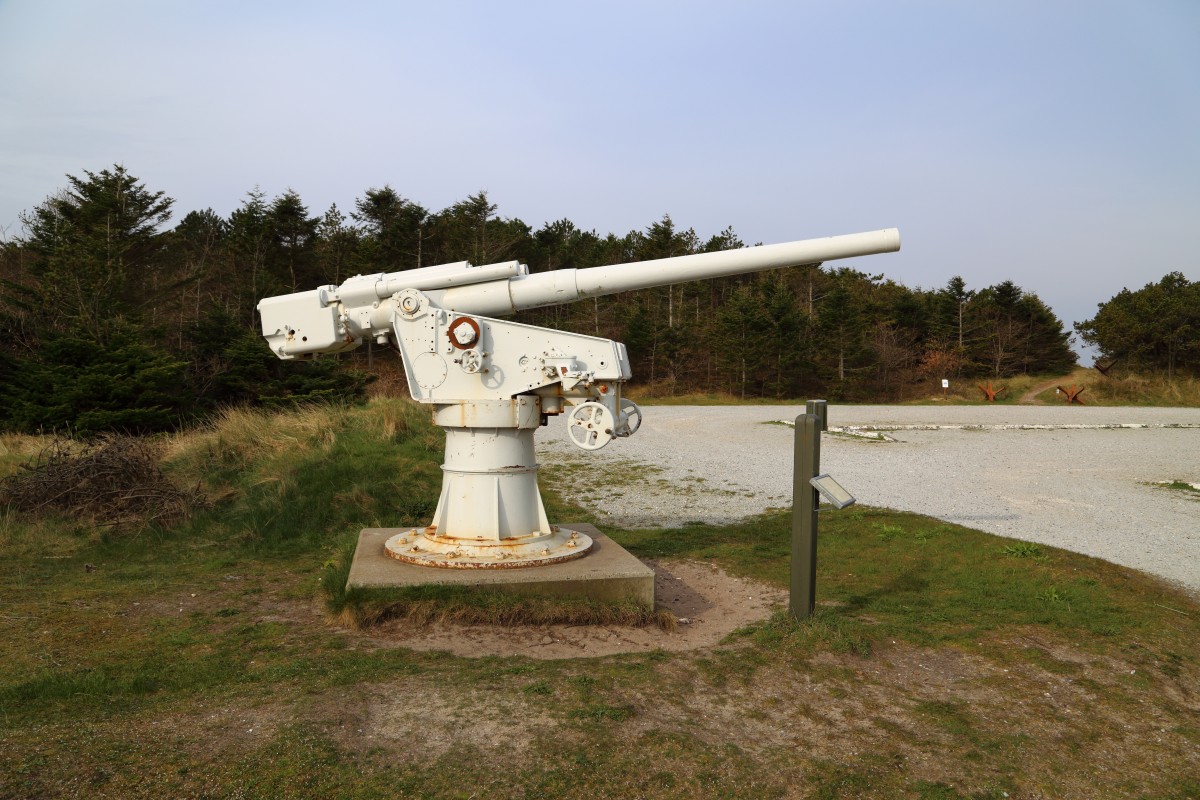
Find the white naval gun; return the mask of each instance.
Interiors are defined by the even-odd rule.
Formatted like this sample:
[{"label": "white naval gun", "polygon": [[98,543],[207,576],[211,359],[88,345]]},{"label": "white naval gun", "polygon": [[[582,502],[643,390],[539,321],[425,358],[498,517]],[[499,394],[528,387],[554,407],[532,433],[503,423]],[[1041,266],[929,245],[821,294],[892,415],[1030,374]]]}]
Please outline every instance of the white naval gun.
[{"label": "white naval gun", "polygon": [[549,523],[537,484],[534,432],[552,416],[565,414],[571,441],[585,450],[599,449],[615,438],[633,435],[641,423],[641,410],[621,393],[632,372],[624,345],[608,339],[532,326],[497,318],[518,311],[633,290],[900,250],[899,231],[892,229],[607,266],[531,274],[526,265],[514,261],[476,266],[465,261],[396,272],[354,276],[340,285],[263,299],[258,305],[264,335],[276,356],[289,361],[355,349],[369,338],[382,345],[393,343],[400,352],[413,399],[432,406],[433,420],[447,431],[440,500],[429,527],[400,530],[386,541],[386,555],[411,563],[450,568],[521,567],[560,562],[584,555],[593,544],[588,535]]}]

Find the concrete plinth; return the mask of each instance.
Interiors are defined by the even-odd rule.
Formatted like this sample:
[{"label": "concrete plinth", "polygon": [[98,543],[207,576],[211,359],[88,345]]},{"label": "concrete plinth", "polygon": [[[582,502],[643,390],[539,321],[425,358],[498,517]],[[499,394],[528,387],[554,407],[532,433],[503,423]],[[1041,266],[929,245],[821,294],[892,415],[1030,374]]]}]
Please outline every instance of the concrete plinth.
[{"label": "concrete plinth", "polygon": [[475,590],[617,602],[631,600],[652,608],[654,604],[654,572],[593,526],[585,524],[564,524],[590,536],[594,543],[587,555],[570,561],[542,566],[495,569],[449,569],[409,564],[386,556],[384,546],[387,539],[403,531],[399,528],[368,528],[361,531],[347,582],[346,589],[399,589],[432,586],[460,587]]}]

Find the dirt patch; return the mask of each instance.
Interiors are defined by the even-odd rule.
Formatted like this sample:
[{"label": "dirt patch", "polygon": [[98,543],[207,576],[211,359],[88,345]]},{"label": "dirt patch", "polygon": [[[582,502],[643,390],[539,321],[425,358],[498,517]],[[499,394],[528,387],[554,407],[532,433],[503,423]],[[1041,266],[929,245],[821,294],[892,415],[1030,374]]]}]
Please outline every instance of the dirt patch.
[{"label": "dirt patch", "polygon": [[404,647],[422,651],[443,651],[466,657],[521,655],[539,659],[555,659],[608,656],[613,654],[659,650],[678,652],[714,646],[735,630],[764,619],[787,602],[787,592],[749,579],[732,576],[712,564],[690,561],[645,562],[655,571],[655,591],[659,607],[669,609],[678,621],[674,632],[652,627],[635,628],[611,625],[545,625],[505,628],[493,626],[450,624],[419,626],[403,621],[391,621],[370,629],[367,639],[377,646]]},{"label": "dirt patch", "polygon": [[[1019,659],[1001,661],[951,648],[924,648],[890,642],[869,657],[819,652],[800,669],[777,664],[757,670],[752,680],[713,687],[700,680],[675,680],[685,690],[637,703],[637,714],[627,724],[630,732],[682,731],[709,746],[734,746],[759,760],[798,753],[828,763],[854,762],[866,757],[889,762],[915,780],[978,788],[1003,786],[1019,778],[1029,786],[1057,787],[1056,791],[1014,795],[1078,797],[1121,796],[1095,791],[1097,780],[1150,786],[1166,773],[1191,774],[1200,766],[1200,747],[1185,720],[1194,718],[1192,710],[1156,698],[1159,687],[1138,691],[1129,685],[1100,697],[1088,690],[1101,668],[1080,665],[1071,675],[1058,674]],[[1074,752],[1086,770],[1062,769],[1063,750]],[[677,662],[667,668],[686,676],[693,667]],[[1183,686],[1194,680],[1185,674],[1177,682]]]},{"label": "dirt patch", "polygon": [[[469,748],[488,753],[502,753],[507,757],[527,755],[534,743],[553,737],[558,721],[518,695],[496,691],[490,686],[470,687],[450,685],[434,680],[423,679],[398,685],[365,687],[366,713],[358,731],[359,739],[375,746],[419,745],[425,755],[432,758]],[[354,734],[347,734],[346,741],[354,742]]]},{"label": "dirt patch", "polygon": [[1070,381],[1072,376],[1068,375],[1038,384],[1027,391],[1019,398],[1017,402],[1023,404],[1035,404],[1039,395],[1048,389],[1055,388],[1060,384]]}]

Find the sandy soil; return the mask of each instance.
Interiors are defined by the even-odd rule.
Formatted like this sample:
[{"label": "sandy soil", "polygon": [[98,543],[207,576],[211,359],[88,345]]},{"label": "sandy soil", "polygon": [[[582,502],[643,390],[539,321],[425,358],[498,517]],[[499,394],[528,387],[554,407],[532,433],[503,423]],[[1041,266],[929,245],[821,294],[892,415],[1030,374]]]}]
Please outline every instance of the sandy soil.
[{"label": "sandy soil", "polygon": [[403,621],[392,621],[369,629],[369,641],[377,646],[396,646],[425,651],[443,651],[466,657],[522,655],[540,659],[584,658],[631,652],[691,650],[714,646],[734,630],[768,617],[773,610],[787,604],[787,593],[760,583],[730,575],[708,563],[685,561],[646,562],[655,572],[655,590],[659,606],[670,610],[678,620],[675,631],[666,631],[654,626],[635,628],[621,626],[551,625],[507,628],[478,625],[443,624],[419,626]]}]

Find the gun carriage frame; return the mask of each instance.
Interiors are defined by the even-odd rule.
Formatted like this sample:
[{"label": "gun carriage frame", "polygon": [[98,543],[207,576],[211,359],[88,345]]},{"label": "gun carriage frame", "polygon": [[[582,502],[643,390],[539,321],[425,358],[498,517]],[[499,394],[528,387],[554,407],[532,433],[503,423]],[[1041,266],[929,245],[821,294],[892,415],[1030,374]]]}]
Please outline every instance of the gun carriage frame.
[{"label": "gun carriage frame", "polygon": [[623,383],[632,377],[625,345],[603,338],[541,328],[498,318],[516,311],[655,286],[768,270],[899,250],[898,230],[886,230],[586,269],[565,269],[535,274],[516,261],[477,266],[464,262],[354,277],[339,285],[261,300],[262,331],[275,355],[288,361],[353,350],[369,338],[380,344],[394,343],[400,350],[413,399],[432,407],[434,421],[447,432],[442,492],[430,526],[406,529],[386,541],[387,554],[402,561],[429,566],[468,569],[520,567],[561,562],[585,555],[594,543],[585,533],[549,524],[538,487],[533,432],[553,416],[566,414],[571,442],[589,451],[635,433],[643,417],[638,407],[622,395]]}]

